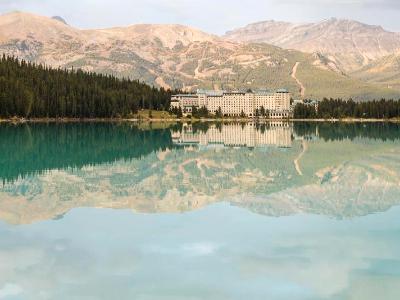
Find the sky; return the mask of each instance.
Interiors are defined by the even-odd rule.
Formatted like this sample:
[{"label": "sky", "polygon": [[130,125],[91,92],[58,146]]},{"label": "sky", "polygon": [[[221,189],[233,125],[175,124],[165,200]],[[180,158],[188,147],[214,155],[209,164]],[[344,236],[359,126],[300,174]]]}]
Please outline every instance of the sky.
[{"label": "sky", "polygon": [[317,22],[332,17],[352,19],[370,24],[383,26],[387,30],[400,31],[400,0],[394,0],[195,0],[59,0],[0,0],[0,13],[5,13],[17,10],[49,16],[57,15],[62,17],[71,25],[81,28],[101,28],[142,23],[168,23],[188,25],[211,33],[220,34],[247,24],[265,20],[275,20],[297,22]]}]

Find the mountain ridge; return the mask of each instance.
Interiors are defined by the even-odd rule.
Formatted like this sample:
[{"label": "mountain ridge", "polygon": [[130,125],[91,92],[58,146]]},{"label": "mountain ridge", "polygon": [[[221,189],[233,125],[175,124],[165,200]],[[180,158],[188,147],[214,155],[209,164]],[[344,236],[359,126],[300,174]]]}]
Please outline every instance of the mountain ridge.
[{"label": "mountain ridge", "polygon": [[200,88],[225,89],[269,87],[274,88],[286,87],[297,97],[302,97],[301,88],[292,76],[293,66],[298,65],[296,77],[305,87],[305,97],[319,99],[325,97],[352,98],[361,100],[375,98],[400,96],[400,92],[378,86],[365,83],[358,79],[351,79],[340,67],[335,60],[323,55],[303,53],[295,50],[288,50],[268,44],[238,43],[187,26],[175,24],[140,24],[123,27],[96,29],[78,29],[57,20],[28,13],[17,12],[0,16],[0,52],[31,61],[61,68],[81,68],[86,71],[96,72],[137,79],[153,85],[169,88],[179,88],[190,91]]},{"label": "mountain ridge", "polygon": [[365,24],[361,22],[347,19],[330,18],[317,23],[295,23],[276,21],[271,20],[254,23],[248,25],[228,32],[224,36],[224,38],[232,41],[247,42],[263,42],[267,43],[288,49],[294,49],[309,53],[317,52],[326,56],[340,64],[342,69],[346,71],[354,71],[366,66],[374,60],[391,54],[400,49],[400,33],[385,30],[382,26]]}]

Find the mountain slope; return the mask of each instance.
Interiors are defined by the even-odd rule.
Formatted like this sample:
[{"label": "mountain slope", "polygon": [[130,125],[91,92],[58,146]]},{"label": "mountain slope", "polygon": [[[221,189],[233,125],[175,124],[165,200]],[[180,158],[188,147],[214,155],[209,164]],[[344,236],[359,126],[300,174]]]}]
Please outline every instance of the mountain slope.
[{"label": "mountain slope", "polygon": [[[92,30],[80,30],[67,25],[57,20],[25,13],[17,12],[0,16],[0,52],[55,67],[70,68],[81,68],[85,70],[139,79],[147,83],[168,88],[172,87],[193,90],[200,88],[230,89],[243,88],[258,88],[262,87],[275,88],[287,87],[297,97],[301,97],[301,90],[305,90],[304,97],[310,98],[335,97],[365,99],[399,96],[399,92],[368,84],[352,79],[341,73],[334,61],[321,55],[307,54],[298,51],[288,50],[265,44],[246,44],[233,42],[181,25],[157,25],[145,24],[116,28]],[[295,64],[297,66],[296,79],[292,76]]]},{"label": "mountain slope", "polygon": [[394,54],[386,56],[375,61],[371,63],[363,68],[352,73],[351,75],[364,81],[370,82],[375,84],[394,89],[400,89],[400,52]]},{"label": "mountain slope", "polygon": [[345,71],[353,71],[369,64],[374,60],[391,54],[400,49],[400,34],[386,31],[380,26],[367,25],[356,21],[332,18],[318,23],[293,24],[293,23],[269,21],[256,23],[228,32],[225,36],[225,38],[232,41],[249,42],[263,42],[286,48],[294,49],[310,53],[320,53],[334,61]]}]

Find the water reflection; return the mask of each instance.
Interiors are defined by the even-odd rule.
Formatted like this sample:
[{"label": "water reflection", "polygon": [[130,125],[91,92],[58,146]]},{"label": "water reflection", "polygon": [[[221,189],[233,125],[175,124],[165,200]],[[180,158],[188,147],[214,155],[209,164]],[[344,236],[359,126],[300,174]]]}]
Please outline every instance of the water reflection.
[{"label": "water reflection", "polygon": [[210,123],[165,125],[160,124],[140,125],[94,123],[82,124],[39,124],[15,126],[7,125],[0,127],[1,144],[0,175],[4,183],[0,189],[0,218],[10,223],[21,224],[42,220],[59,218],[73,208],[79,207],[126,208],[141,212],[178,212],[194,210],[218,202],[228,202],[261,214],[276,216],[290,215],[302,212],[332,216],[336,218],[348,218],[386,210],[399,203],[400,153],[398,124],[315,124],[303,123],[295,124],[274,122],[269,124],[216,124]]},{"label": "water reflection", "polygon": [[399,299],[400,269],[400,206],[400,129],[398,124],[326,124],[308,123],[228,124],[211,123],[189,124],[78,124],[62,124],[0,125],[0,177],[4,183],[0,188],[0,299],[234,299]]},{"label": "water reflection", "polygon": [[119,160],[139,159],[155,151],[162,151],[173,146],[172,143],[170,129],[160,126],[149,127],[144,130],[137,126],[124,125],[105,123],[70,123],[52,124],[35,123],[31,124],[14,125],[8,124],[0,125],[0,181],[10,181],[30,175],[39,175],[48,170],[59,169],[80,168],[85,166],[112,163]]},{"label": "water reflection", "polygon": [[272,146],[283,147],[291,147],[292,143],[293,129],[293,124],[285,122],[273,122],[265,124],[247,123],[240,124],[236,123],[226,124],[212,124],[207,126],[206,130],[199,130],[191,124],[185,124],[181,130],[172,134],[173,144],[182,145],[218,146],[229,147],[250,147],[248,148]]},{"label": "water reflection", "polygon": [[340,222],[321,217],[299,216],[280,218],[267,218],[225,205],[215,205],[199,211],[181,215],[136,215],[128,211],[79,209],[73,211],[63,219],[56,222],[45,222],[23,227],[0,226],[0,295],[6,295],[5,299],[179,299],[278,299],[330,299],[397,300],[400,296],[399,250],[400,246],[398,235],[400,228],[399,209],[380,215]]}]

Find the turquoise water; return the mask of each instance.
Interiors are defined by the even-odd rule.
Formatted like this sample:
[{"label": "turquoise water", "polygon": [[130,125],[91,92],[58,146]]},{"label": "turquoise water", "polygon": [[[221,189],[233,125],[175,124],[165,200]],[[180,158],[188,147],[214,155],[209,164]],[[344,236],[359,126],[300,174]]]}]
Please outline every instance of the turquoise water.
[{"label": "turquoise water", "polygon": [[292,124],[275,122],[267,124],[184,124],[170,125],[162,124],[140,125],[97,123],[0,125],[0,299],[379,299],[400,299],[400,126],[395,124]]}]

